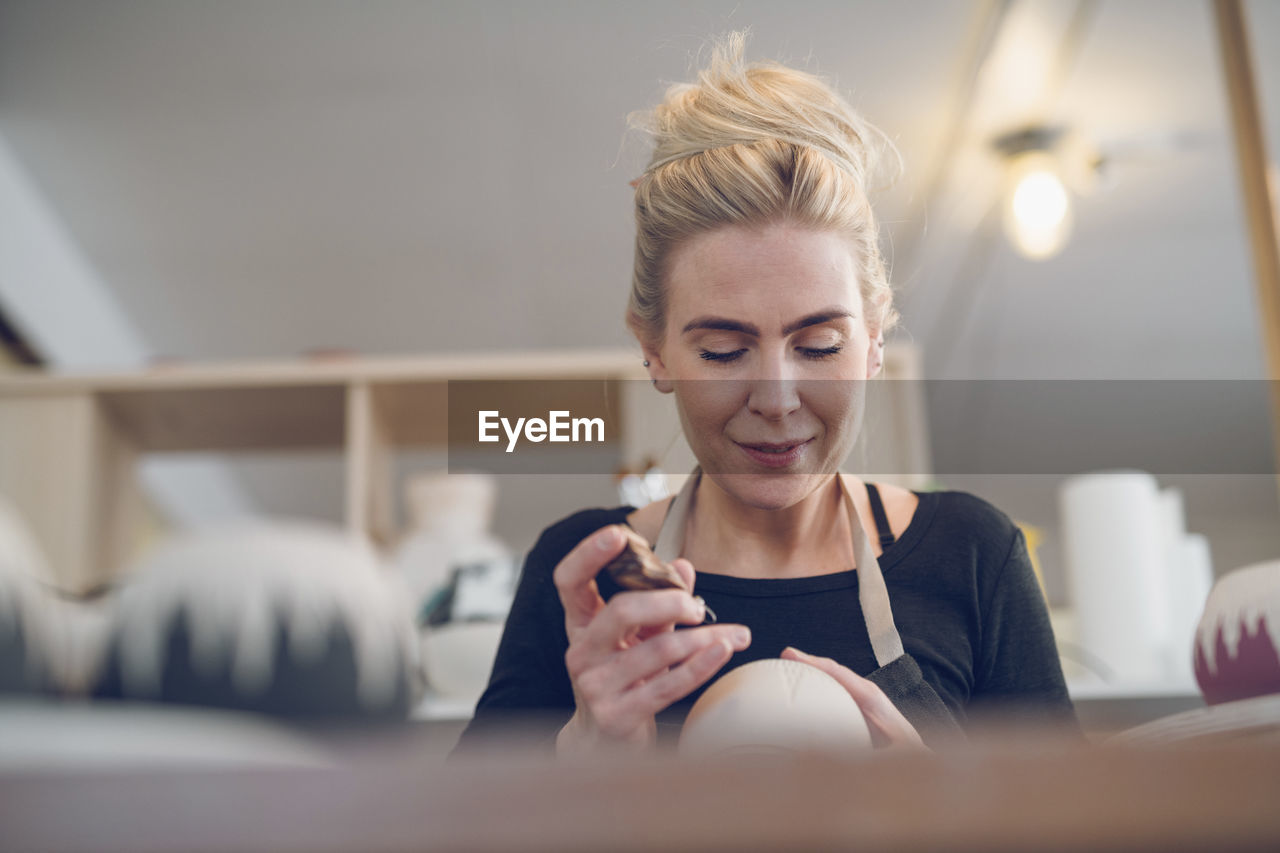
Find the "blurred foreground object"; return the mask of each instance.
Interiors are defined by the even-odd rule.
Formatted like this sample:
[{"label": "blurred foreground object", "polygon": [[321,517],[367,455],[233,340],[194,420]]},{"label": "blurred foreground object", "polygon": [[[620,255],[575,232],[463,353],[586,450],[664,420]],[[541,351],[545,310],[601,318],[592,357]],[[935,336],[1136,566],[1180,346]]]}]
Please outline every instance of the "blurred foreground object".
[{"label": "blurred foreground object", "polygon": [[1220,578],[1210,592],[1193,643],[1194,671],[1207,707],[1167,716],[1125,731],[1115,736],[1115,742],[1145,746],[1176,744],[1280,745],[1280,559],[1239,569]]},{"label": "blurred foreground object", "polygon": [[1075,610],[1076,639],[1097,678],[1118,685],[1166,684],[1193,686],[1187,652],[1194,636],[1196,615],[1202,607],[1213,575],[1205,539],[1186,532],[1181,494],[1172,489],[1161,490],[1155,478],[1146,472],[1118,470],[1093,473],[1067,479],[1059,490],[1062,535],[1070,588]]},{"label": "blurred foreground object", "polygon": [[206,770],[333,767],[337,762],[322,745],[282,722],[254,715],[207,709],[127,703],[86,703],[11,699],[0,703],[0,771],[6,774],[25,771],[42,773],[113,772],[159,769]]},{"label": "blurred foreground object", "polygon": [[430,687],[442,696],[457,700],[473,707],[487,685],[504,627],[503,622],[472,622],[468,623],[447,623],[423,632],[420,647],[424,667]]},{"label": "blurred foreground object", "polygon": [[444,472],[431,472],[413,476],[406,486],[405,495],[411,531],[397,547],[393,562],[419,608],[436,592],[449,583],[451,572],[457,566],[496,561],[509,558],[509,551],[490,532],[496,500],[496,482],[492,476],[484,474],[451,474]]},{"label": "blurred foreground object", "polygon": [[406,718],[412,698],[410,674],[414,666],[413,627],[398,592],[369,543],[340,530],[313,523],[243,522],[182,534],[152,549],[124,583],[115,602],[94,697],[157,701],[245,710],[294,717],[367,717]]},{"label": "blurred foreground object", "polygon": [[1163,746],[1173,744],[1193,744],[1198,746],[1227,745],[1242,747],[1268,745],[1280,748],[1280,693],[1223,703],[1168,716],[1122,732],[1113,738],[1114,742],[1142,746]]},{"label": "blurred foreground object", "polygon": [[666,475],[652,456],[647,456],[638,470],[625,467],[617,472],[615,476],[619,497],[623,504],[638,507],[643,507],[650,503],[667,497],[671,494]]},{"label": "blurred foreground object", "polygon": [[510,550],[490,532],[497,491],[496,480],[488,474],[434,472],[415,476],[405,490],[413,530],[396,551],[393,563],[409,591],[420,630],[420,648],[425,680],[438,696],[474,705],[487,683],[504,622],[513,598],[519,568]]},{"label": "blurred foreground object", "polygon": [[168,851],[198,847],[203,850],[435,850],[502,851],[690,850],[1029,851],[1260,851],[1280,848],[1280,747],[1230,750],[1084,748],[1031,740],[929,753],[876,752],[842,762],[826,756],[754,756],[747,761],[612,760],[586,764],[533,762],[509,750],[504,761],[431,767],[420,760],[409,739],[390,761],[361,762],[338,769],[97,772],[53,777],[38,773],[0,775],[0,847],[7,849]]},{"label": "blurred foreground object", "polygon": [[1195,673],[1206,702],[1212,705],[1280,693],[1280,559],[1235,570],[1220,578],[1211,591],[1198,628],[1194,651]]},{"label": "blurred foreground object", "polygon": [[55,607],[50,595],[41,585],[49,576],[47,565],[32,535],[15,507],[0,495],[0,695],[18,693],[38,693],[52,686],[52,665],[48,653],[52,644],[50,611]]},{"label": "blurred foreground object", "polygon": [[870,750],[872,745],[869,730],[861,710],[845,688],[830,675],[808,664],[784,659],[762,659],[737,667],[715,681],[694,704],[681,731],[679,751],[689,757],[816,751],[835,755]]}]

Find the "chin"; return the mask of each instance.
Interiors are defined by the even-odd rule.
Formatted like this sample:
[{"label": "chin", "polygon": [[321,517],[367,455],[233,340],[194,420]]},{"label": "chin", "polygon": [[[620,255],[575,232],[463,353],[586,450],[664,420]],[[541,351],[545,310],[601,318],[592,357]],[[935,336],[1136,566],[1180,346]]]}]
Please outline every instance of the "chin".
[{"label": "chin", "polygon": [[717,474],[713,478],[721,489],[743,504],[757,509],[772,510],[783,509],[794,505],[809,495],[824,475],[807,473],[785,473],[739,474]]}]

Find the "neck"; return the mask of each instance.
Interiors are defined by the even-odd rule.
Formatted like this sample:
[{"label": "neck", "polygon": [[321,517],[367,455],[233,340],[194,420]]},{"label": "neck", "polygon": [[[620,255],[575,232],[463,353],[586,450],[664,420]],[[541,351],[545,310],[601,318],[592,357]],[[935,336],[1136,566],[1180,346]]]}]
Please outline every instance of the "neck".
[{"label": "neck", "polygon": [[781,509],[763,509],[744,504],[705,475],[699,483],[687,533],[685,553],[695,567],[715,573],[746,577],[789,577],[831,573],[851,569],[854,565],[850,531],[841,488],[836,475],[831,475],[800,502]]}]

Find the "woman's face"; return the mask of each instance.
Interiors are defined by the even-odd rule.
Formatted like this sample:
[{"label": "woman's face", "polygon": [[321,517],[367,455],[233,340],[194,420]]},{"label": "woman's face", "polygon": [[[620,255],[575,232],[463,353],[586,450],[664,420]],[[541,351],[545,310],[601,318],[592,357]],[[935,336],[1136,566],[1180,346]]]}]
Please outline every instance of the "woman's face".
[{"label": "woman's face", "polygon": [[658,350],[645,349],[659,390],[674,390],[686,438],[706,473],[743,503],[760,508],[784,509],[805,497],[841,465],[857,438],[865,383],[879,368],[881,351],[867,324],[849,242],[834,233],[778,223],[759,227],[728,226],[696,236],[672,252],[666,281],[667,317],[665,333]]}]

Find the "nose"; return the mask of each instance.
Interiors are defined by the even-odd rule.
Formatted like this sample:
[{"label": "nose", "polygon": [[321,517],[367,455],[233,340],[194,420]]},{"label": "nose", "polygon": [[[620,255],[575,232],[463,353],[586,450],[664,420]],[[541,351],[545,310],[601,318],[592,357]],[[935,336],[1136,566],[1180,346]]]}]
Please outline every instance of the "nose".
[{"label": "nose", "polygon": [[748,403],[749,410],[769,420],[779,420],[800,408],[800,399],[794,367],[782,352],[762,357],[760,375],[751,381]]}]

